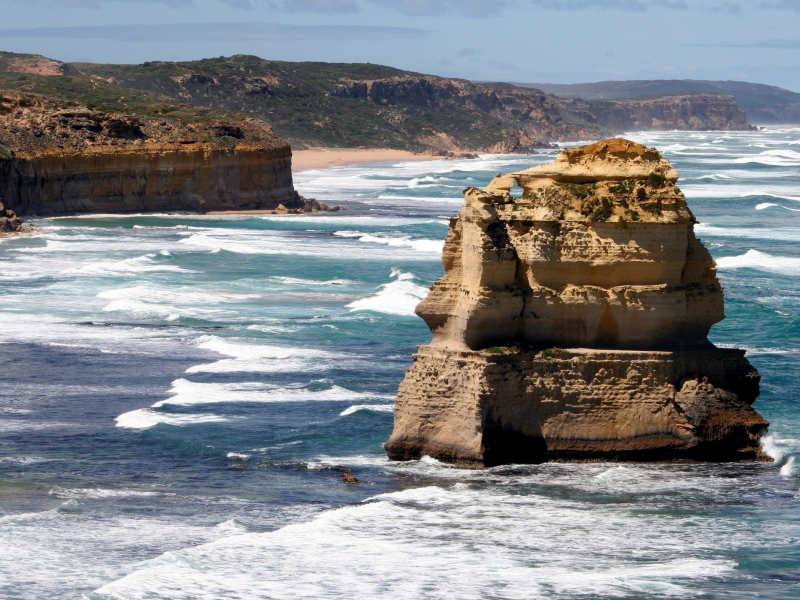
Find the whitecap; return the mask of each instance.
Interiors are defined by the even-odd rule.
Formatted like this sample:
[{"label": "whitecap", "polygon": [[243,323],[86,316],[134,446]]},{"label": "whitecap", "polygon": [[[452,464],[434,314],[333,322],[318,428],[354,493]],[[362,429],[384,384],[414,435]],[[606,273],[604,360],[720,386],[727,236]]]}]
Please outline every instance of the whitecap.
[{"label": "whitecap", "polygon": [[243,460],[247,460],[251,457],[250,456],[249,454],[233,452],[228,452],[226,456],[228,458]]},{"label": "whitecap", "polygon": [[780,462],[785,455],[796,445],[797,440],[791,439],[786,439],[778,438],[774,433],[770,433],[760,439],[761,450],[776,462]]},{"label": "whitecap", "polygon": [[738,238],[761,239],[788,241],[800,241],[800,228],[792,227],[776,227],[766,228],[752,227],[748,228],[720,227],[700,223],[695,226],[695,233],[700,237],[725,237]]},{"label": "whitecap", "polygon": [[235,519],[230,519],[216,525],[215,527],[225,531],[229,531],[233,533],[243,533],[248,531],[248,528],[237,520]]},{"label": "whitecap", "polygon": [[333,234],[338,237],[353,238],[357,238],[361,242],[383,244],[392,247],[409,247],[421,252],[428,252],[437,254],[441,254],[444,244],[444,240],[418,239],[413,239],[409,236],[391,236],[376,234],[363,233],[356,231],[338,231]]},{"label": "whitecap", "polygon": [[329,402],[350,401],[360,399],[383,399],[386,395],[352,391],[342,387],[334,385],[324,389],[312,389],[302,386],[291,387],[274,385],[257,382],[223,383],[210,383],[194,382],[184,379],[178,379],[172,383],[171,397],[155,403],[152,408],[158,408],[167,405],[180,405],[184,406],[213,403],[231,403],[250,402],[271,403],[294,402]]},{"label": "whitecap", "polygon": [[786,207],[782,205],[773,203],[761,203],[755,206],[755,210],[762,210],[773,207],[776,207],[795,212],[800,212],[800,209]]},{"label": "whitecap", "polygon": [[339,416],[347,416],[363,410],[379,412],[393,412],[395,406],[391,404],[360,404],[351,406],[341,412]]},{"label": "whitecap", "polygon": [[397,277],[395,281],[380,286],[374,295],[354,301],[346,306],[352,311],[368,310],[381,313],[399,315],[413,315],[417,304],[428,294],[429,288],[420,285],[413,282],[413,274],[392,270],[391,277]]},{"label": "whitecap", "polygon": [[207,372],[214,373],[277,372],[318,370],[326,368],[326,361],[337,359],[341,361],[342,355],[321,350],[298,347],[250,344],[233,342],[214,336],[201,336],[197,342],[198,347],[232,357],[211,363],[195,365],[186,370],[187,374]]},{"label": "whitecap", "polygon": [[108,499],[128,497],[150,497],[159,495],[159,492],[128,489],[85,488],[69,488],[55,487],[49,491],[49,494],[60,498],[82,500],[89,500]]},{"label": "whitecap", "polygon": [[700,517],[699,535],[679,524],[683,516],[657,519],[625,504],[589,511],[584,503],[537,495],[528,496],[457,485],[447,488],[425,487],[376,496],[359,505],[327,511],[307,522],[290,525],[273,532],[236,534],[208,544],[167,553],[143,564],[122,579],[102,586],[88,597],[132,600],[167,597],[173,599],[236,597],[258,599],[330,598],[334,597],[398,599],[417,598],[461,598],[618,597],[662,595],[690,597],[703,580],[733,575],[737,562],[707,551],[711,539],[715,548],[736,548],[743,542],[727,520]]},{"label": "whitecap", "polygon": [[749,268],[779,273],[789,275],[795,275],[800,273],[800,258],[796,257],[775,256],[752,249],[747,251],[744,255],[724,257],[716,259],[717,269],[730,269]]},{"label": "whitecap", "polygon": [[125,412],[114,419],[117,427],[133,429],[148,429],[157,425],[162,424],[177,426],[182,426],[222,422],[230,420],[220,415],[206,414],[177,414],[161,412],[146,408]]},{"label": "whitecap", "polygon": [[792,150],[779,149],[777,150],[767,150],[756,155],[748,156],[744,156],[736,159],[732,161],[739,164],[756,163],[775,166],[796,166],[800,165],[800,152]]}]

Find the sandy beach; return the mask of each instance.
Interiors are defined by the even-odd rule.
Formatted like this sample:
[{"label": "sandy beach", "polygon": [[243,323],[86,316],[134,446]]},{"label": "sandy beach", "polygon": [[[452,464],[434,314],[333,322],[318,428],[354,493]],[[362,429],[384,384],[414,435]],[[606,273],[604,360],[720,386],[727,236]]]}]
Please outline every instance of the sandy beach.
[{"label": "sandy beach", "polygon": [[349,149],[327,148],[314,148],[306,150],[294,150],[292,157],[292,167],[293,171],[308,169],[323,168],[363,162],[376,162],[400,160],[409,161],[435,160],[445,158],[423,154],[419,154],[408,151],[388,149]]}]

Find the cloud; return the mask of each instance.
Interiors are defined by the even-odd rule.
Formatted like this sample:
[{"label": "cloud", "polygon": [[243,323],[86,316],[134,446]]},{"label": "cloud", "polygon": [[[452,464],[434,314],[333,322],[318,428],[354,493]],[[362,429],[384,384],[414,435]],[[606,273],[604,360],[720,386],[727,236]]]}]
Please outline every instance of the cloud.
[{"label": "cloud", "polygon": [[480,56],[484,54],[483,50],[476,48],[466,47],[458,50],[456,54],[458,58],[471,58]]},{"label": "cloud", "polygon": [[664,8],[676,10],[689,10],[686,2],[682,0],[529,0],[535,5],[552,10],[575,11],[593,9],[618,10],[632,12],[643,12],[651,8]]},{"label": "cloud", "polygon": [[[307,12],[336,14],[355,13],[361,10],[360,0],[217,0],[234,8],[250,9],[260,5],[279,12]],[[56,6],[68,8],[98,8],[102,5],[114,2],[141,3],[161,3],[173,8],[193,6],[195,0],[17,0],[17,2]]]},{"label": "cloud", "polygon": [[786,10],[786,9],[800,12],[800,0],[780,0],[776,1],[769,1],[761,2],[760,6],[764,8],[777,9]]},{"label": "cloud", "polygon": [[465,17],[476,18],[499,16],[512,4],[511,0],[494,0],[490,2],[486,0],[367,0],[371,3],[382,7],[394,9],[405,15],[418,16],[433,16],[457,13]]},{"label": "cloud", "polygon": [[774,40],[733,41],[727,42],[715,42],[688,44],[687,46],[698,47],[742,48],[765,49],[787,49],[791,50],[800,49],[800,40],[772,39]]},{"label": "cloud", "polygon": [[741,7],[738,3],[734,2],[723,2],[721,5],[710,8],[712,12],[719,13],[726,12],[733,15],[739,15],[742,11]]},{"label": "cloud", "polygon": [[[337,14],[342,14],[359,12],[362,8],[357,0],[261,0],[258,4],[265,4],[270,8],[282,12],[304,12]],[[254,0],[219,0],[221,1],[240,8],[253,8]]]},{"label": "cloud", "polygon": [[70,8],[99,8],[110,1],[118,2],[139,3],[159,3],[174,8],[193,6],[193,0],[24,0],[24,3],[46,5]]},{"label": "cloud", "polygon": [[266,40],[377,40],[422,38],[427,34],[426,30],[411,28],[367,26],[302,26],[257,22],[241,23],[194,23],[147,25],[117,25],[62,27],[47,27],[27,29],[0,29],[0,39],[14,37],[33,38],[107,39],[119,41],[170,41],[174,42],[191,41]]}]

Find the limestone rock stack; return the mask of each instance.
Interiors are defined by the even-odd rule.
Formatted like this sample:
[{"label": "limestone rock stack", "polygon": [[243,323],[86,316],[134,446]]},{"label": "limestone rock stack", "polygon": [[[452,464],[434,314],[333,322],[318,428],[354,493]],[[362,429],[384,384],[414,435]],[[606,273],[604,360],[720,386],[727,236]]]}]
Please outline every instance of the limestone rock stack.
[{"label": "limestone rock stack", "polygon": [[433,342],[420,348],[398,391],[393,434],[385,446],[390,458],[402,460],[428,455],[450,462],[475,465],[551,460],[763,460],[758,442],[769,424],[749,406],[759,394],[759,374],[744,357],[744,350],[718,349],[706,339],[711,326],[724,318],[722,292],[711,256],[693,233],[694,217],[676,183],[678,172],[655,150],[621,139],[612,139],[564,151],[554,162],[496,178],[484,189],[468,188],[460,215],[452,220],[442,255],[445,273],[415,310],[433,330]]}]

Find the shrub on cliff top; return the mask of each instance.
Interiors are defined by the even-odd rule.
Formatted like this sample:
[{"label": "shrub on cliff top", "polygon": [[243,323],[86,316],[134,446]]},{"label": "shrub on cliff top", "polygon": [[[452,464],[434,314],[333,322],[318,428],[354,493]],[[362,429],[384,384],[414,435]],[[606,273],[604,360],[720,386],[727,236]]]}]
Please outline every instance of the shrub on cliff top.
[{"label": "shrub on cliff top", "polygon": [[13,154],[11,150],[4,144],[0,141],[0,160],[7,160],[13,158]]},{"label": "shrub on cliff top", "polygon": [[569,356],[569,352],[561,348],[553,347],[541,351],[536,358],[543,359],[565,358]]},{"label": "shrub on cliff top", "polygon": [[651,186],[655,188],[659,188],[663,186],[666,181],[666,179],[663,175],[655,173],[656,172],[651,172],[648,177],[649,182]]},{"label": "shrub on cliff top", "polygon": [[515,346],[510,346],[506,347],[500,346],[495,346],[484,349],[483,352],[494,354],[509,354],[521,352],[519,348]]}]

